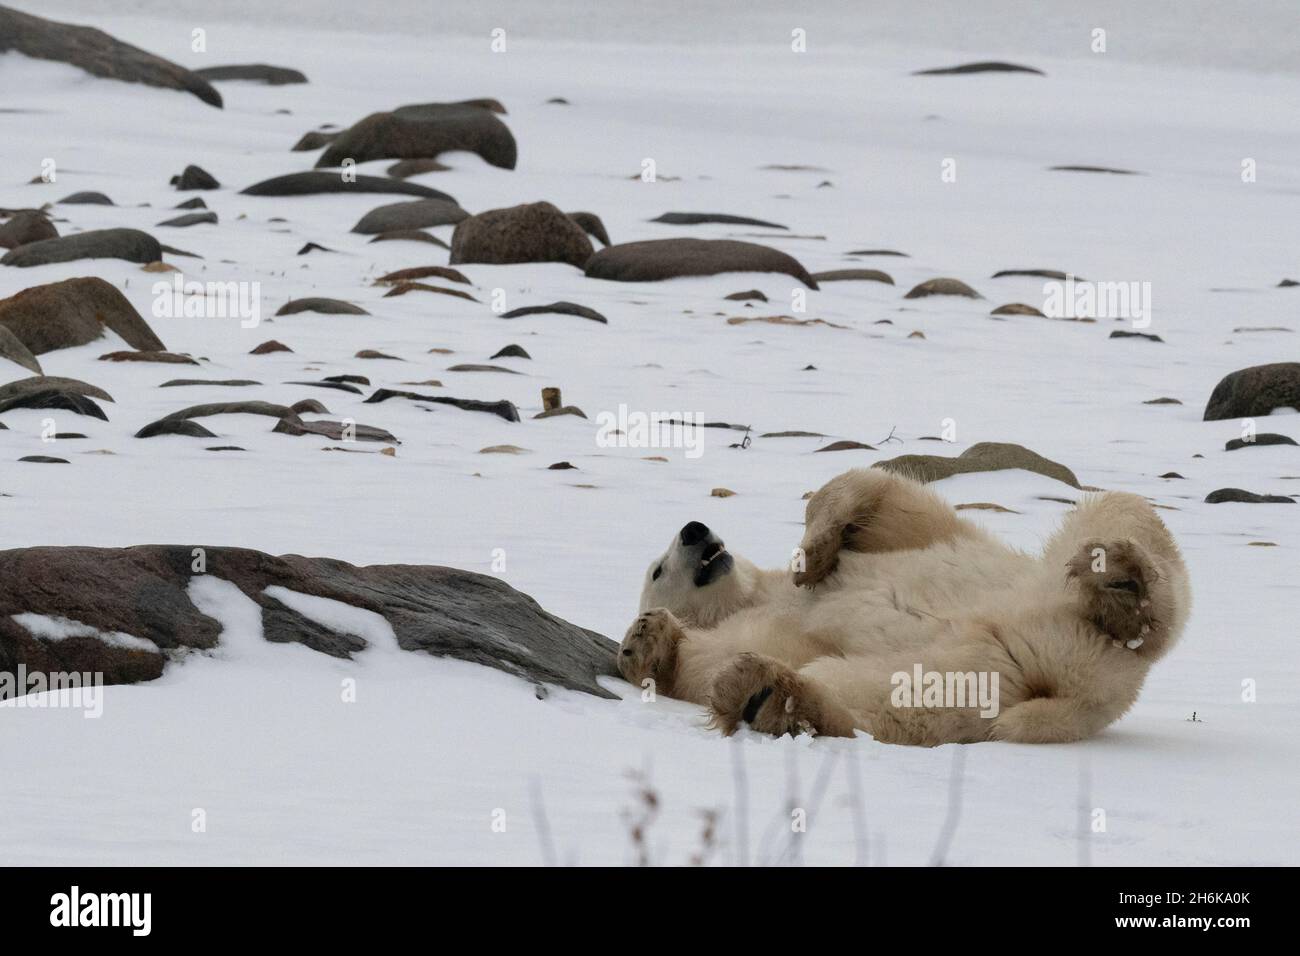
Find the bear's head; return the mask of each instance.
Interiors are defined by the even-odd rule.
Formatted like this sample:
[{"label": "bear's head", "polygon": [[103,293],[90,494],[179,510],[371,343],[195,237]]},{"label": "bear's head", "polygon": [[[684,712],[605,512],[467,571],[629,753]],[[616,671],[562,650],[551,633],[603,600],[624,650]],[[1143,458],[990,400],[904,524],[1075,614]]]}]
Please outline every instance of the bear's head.
[{"label": "bear's head", "polygon": [[758,571],[751,563],[727,551],[724,542],[704,524],[693,520],[684,526],[674,537],[667,550],[648,567],[640,599],[640,611],[661,607],[669,610],[684,623],[697,626],[710,626],[751,603]]}]

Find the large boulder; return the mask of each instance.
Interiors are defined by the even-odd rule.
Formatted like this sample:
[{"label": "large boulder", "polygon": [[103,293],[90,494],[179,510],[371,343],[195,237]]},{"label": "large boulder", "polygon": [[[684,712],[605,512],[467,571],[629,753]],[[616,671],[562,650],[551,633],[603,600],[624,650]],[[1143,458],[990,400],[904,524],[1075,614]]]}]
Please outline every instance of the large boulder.
[{"label": "large boulder", "polygon": [[399,230],[416,229],[445,225],[455,225],[470,215],[455,203],[438,199],[423,199],[385,205],[376,208],[364,215],[351,231],[362,234],[377,234]]},{"label": "large boulder", "polygon": [[359,163],[377,159],[434,159],[448,150],[473,152],[491,165],[513,170],[517,160],[517,145],[511,132],[493,111],[471,104],[435,104],[406,105],[394,111],[371,114],[343,132],[329,144],[316,163],[317,167],[338,167],[347,158]]},{"label": "large boulder", "polygon": [[1300,408],[1300,362],[1283,362],[1250,367],[1233,372],[1224,377],[1213,390],[1203,415],[1205,421],[1267,416],[1276,408]]},{"label": "large boulder", "polygon": [[[446,567],[409,565],[356,566],[337,560],[289,555],[277,557],[245,548],[203,547],[207,576],[231,582],[260,607],[263,638],[274,643],[296,642],[337,658],[348,658],[367,647],[364,637],[317,623],[265,593],[272,585],[374,612],[388,621],[401,648],[490,666],[539,685],[551,684],[604,697],[614,696],[597,683],[597,677],[613,675],[615,643],[545,612],[535,601],[496,578]],[[0,670],[15,673],[21,664],[28,673],[99,672],[110,685],[157,678],[173,652],[218,647],[223,626],[191,603],[187,590],[194,579],[194,544],[122,548],[44,547],[0,551]],[[64,618],[66,631],[81,631],[57,640],[41,637],[40,619],[14,619],[14,614]]]},{"label": "large boulder", "polygon": [[507,264],[537,262],[566,262],[581,269],[592,256],[593,246],[584,229],[550,202],[538,202],[483,212],[461,221],[453,232],[449,262],[453,265],[464,263]]},{"label": "large boulder", "polygon": [[27,267],[85,259],[114,258],[144,264],[159,261],[164,250],[155,238],[140,230],[125,227],[91,231],[27,243],[11,250],[0,259],[0,264],[18,267]]},{"label": "large boulder", "polygon": [[208,104],[221,108],[222,97],[205,79],[176,64],[118,40],[98,29],[56,22],[0,6],[0,52],[16,51],[29,57],[68,63],[95,76],[190,92]]},{"label": "large boulder", "polygon": [[16,213],[0,227],[0,247],[11,249],[27,244],[44,240],[58,238],[59,234],[56,228],[42,212],[35,210],[23,210]]},{"label": "large boulder", "polygon": [[166,347],[117,287],[98,277],[81,277],[26,289],[0,302],[0,326],[5,327],[35,355],[90,342],[102,337],[105,328],[112,330],[136,350],[163,351]]},{"label": "large boulder", "polygon": [[241,194],[260,196],[288,196],[327,193],[386,193],[410,195],[425,198],[433,198],[455,203],[454,198],[444,192],[422,185],[384,177],[357,175],[345,179],[339,172],[317,170],[287,174],[264,180],[241,190]]},{"label": "large boulder", "polygon": [[905,455],[879,462],[873,466],[926,483],[963,473],[1019,469],[1037,473],[1062,482],[1077,489],[1081,487],[1074,473],[1066,466],[1046,458],[1020,445],[1011,443],[982,442],[973,445],[957,457],[948,457],[932,455]]},{"label": "large boulder", "polygon": [[786,273],[812,289],[818,288],[816,281],[797,260],[785,253],[759,244],[730,240],[709,240],[677,238],[634,242],[610,246],[592,256],[584,269],[588,277],[622,281],[656,281],[685,276],[703,276],[734,272]]}]

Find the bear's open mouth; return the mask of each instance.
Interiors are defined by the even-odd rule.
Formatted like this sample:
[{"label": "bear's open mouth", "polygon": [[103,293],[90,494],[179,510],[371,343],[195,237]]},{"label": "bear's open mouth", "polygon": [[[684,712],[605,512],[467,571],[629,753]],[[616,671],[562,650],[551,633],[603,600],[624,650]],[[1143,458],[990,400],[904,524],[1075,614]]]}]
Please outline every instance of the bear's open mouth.
[{"label": "bear's open mouth", "polygon": [[706,586],[730,571],[734,564],[734,560],[721,541],[714,540],[708,543],[701,552],[699,565],[694,578],[694,584],[698,587]]}]

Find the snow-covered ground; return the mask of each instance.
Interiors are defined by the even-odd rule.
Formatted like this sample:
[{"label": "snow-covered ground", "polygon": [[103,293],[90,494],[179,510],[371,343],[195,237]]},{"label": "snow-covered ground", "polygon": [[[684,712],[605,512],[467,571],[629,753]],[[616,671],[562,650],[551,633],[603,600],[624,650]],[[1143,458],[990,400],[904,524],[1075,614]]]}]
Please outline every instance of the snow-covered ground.
[{"label": "snow-covered ground", "polygon": [[[373,647],[348,664],[293,646],[259,644],[229,594],[204,594],[229,627],[220,653],[189,659],[152,684],[107,688],[100,720],[62,709],[0,709],[0,858],[12,863],[621,863],[637,859],[638,774],[658,795],[647,843],[653,862],[684,863],[701,850],[705,811],[718,811],[716,862],[773,861],[788,849],[790,805],[810,815],[797,851],[806,862],[918,864],[932,859],[960,770],[960,814],[945,860],[955,864],[1296,864],[1299,729],[1296,561],[1300,508],[1202,502],[1217,487],[1300,493],[1300,450],[1288,446],[1223,452],[1238,423],[1200,421],[1214,383],[1233,369],[1296,358],[1295,332],[1233,332],[1244,325],[1298,328],[1296,290],[1273,287],[1300,275],[1300,77],[1283,41],[1300,24],[1286,3],[1211,37],[1129,13],[1094,55],[1089,16],[1065,32],[1050,11],[1005,1],[980,14],[952,2],[934,20],[970,24],[965,50],[955,28],[925,38],[913,5],[887,4],[883,16],[846,1],[808,21],[808,52],[791,52],[789,23],[770,5],[738,34],[726,10],[682,6],[698,28],[618,30],[617,10],[635,20],[642,4],[611,3],[597,23],[576,13],[569,31],[505,4],[484,13],[465,3],[424,19],[400,3],[390,21],[347,7],[347,23],[284,3],[242,4],[239,20],[197,18],[186,4],[23,3],[21,9],[93,25],[190,67],[259,61],[303,69],[308,86],[221,85],[224,111],[184,94],[99,80],[64,65],[1,55],[0,207],[33,206],[83,189],[107,192],[118,206],[55,206],[60,232],[132,225],[205,259],[167,258],[193,279],[261,282],[263,321],[152,318],[152,275],[119,260],[0,270],[0,296],[75,275],[98,274],[120,287],[171,350],[206,357],[204,368],[97,362],[112,340],[40,356],[47,373],[89,380],[114,394],[107,423],[56,412],[59,430],[88,432],[88,442],[41,443],[43,411],[6,412],[0,450],[0,547],[192,542],[383,563],[445,564],[499,575],[558,615],[618,639],[633,616],[644,567],[686,520],[701,519],[758,564],[780,565],[801,536],[803,495],[840,471],[907,452],[956,454],[976,441],[1016,441],[1071,467],[1084,484],[1150,496],[1179,540],[1191,569],[1196,610],[1180,646],[1154,670],[1134,711],[1094,741],[1064,748],[991,744],[923,750],[852,741],[714,736],[695,707],[662,699],[650,706],[617,681],[621,702],[556,691],[540,702],[530,686],[495,671]],[[814,271],[863,265],[888,270],[897,285],[843,281],[808,293],[806,314],[849,328],[728,325],[725,316],[792,314],[790,279],[752,273],[637,285],[588,280],[570,266],[464,266],[481,304],[418,292],[386,300],[370,280],[388,270],[447,262],[443,249],[349,234],[360,215],[399,196],[243,197],[236,191],[272,175],[310,168],[317,154],[288,151],[304,131],[401,105],[484,96],[500,98],[521,152],[517,170],[498,170],[465,153],[444,157],[455,169],[419,177],[474,212],[540,199],[600,214],[614,240],[758,233]],[[235,397],[291,403],[307,396],[402,439],[395,456],[322,453],[326,440],[270,434],[267,419],[230,415],[204,423],[246,452],[211,453],[191,438],[133,439],[137,428],[185,405]],[[1151,284],[1153,342],[1107,339],[1119,324],[988,318],[1005,301],[1043,306],[1043,280],[989,275],[1033,267]],[[769,438],[732,450],[737,433],[708,429],[703,452],[597,446],[595,416],[620,406],[879,443],[879,450],[813,454],[825,439]],[[1066,510],[1073,488],[1018,472],[956,477],[935,486],[954,502],[995,502],[1017,513],[969,512],[1017,545],[1034,549]],[[446,395],[517,402],[524,422],[281,384],[343,372],[368,375],[377,386],[438,378]],[[167,179],[195,162],[224,186],[202,196],[222,221],[186,229],[154,228],[181,199]],[[503,321],[487,305],[498,287],[511,307],[570,299],[601,311],[609,326],[555,314]],[[723,212],[786,223],[791,234],[734,226],[671,227],[646,221],[668,210]],[[989,57],[1029,62],[1049,75],[912,77],[910,71]],[[354,300],[372,316],[270,315],[286,300],[311,294]],[[902,300],[911,285],[939,275],[964,279],[986,298]],[[448,372],[515,341],[533,358],[500,360],[523,375]],[[532,420],[547,385],[591,416]],[[157,389],[162,380],[191,377],[259,379],[263,387]],[[1056,164],[1118,165],[1141,177],[1048,172]],[[722,297],[753,287],[772,300],[751,310]],[[1300,438],[1295,416],[1274,415],[1259,428]],[[47,157],[57,161],[57,184],[26,185]],[[910,258],[845,259],[864,247],[903,250]],[[17,464],[30,454],[62,454],[71,466]],[[406,362],[354,360],[358,349],[380,349]],[[247,355],[270,337],[295,353]],[[923,443],[951,421],[957,444]],[[501,443],[529,449],[518,456],[478,454]],[[207,29],[207,53],[190,52],[193,28]],[[506,29],[507,51],[490,51],[492,28]],[[345,677],[357,678],[357,702],[340,700]],[[653,158],[659,181],[633,178]],[[335,253],[295,254],[309,240]]]}]

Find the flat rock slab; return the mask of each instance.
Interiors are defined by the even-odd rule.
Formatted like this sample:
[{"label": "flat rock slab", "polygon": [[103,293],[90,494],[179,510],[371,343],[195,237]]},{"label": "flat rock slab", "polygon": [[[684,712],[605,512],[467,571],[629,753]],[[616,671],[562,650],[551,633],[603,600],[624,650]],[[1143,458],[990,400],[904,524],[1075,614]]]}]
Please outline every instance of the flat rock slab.
[{"label": "flat rock slab", "polygon": [[470,214],[453,202],[436,199],[424,199],[397,203],[378,207],[365,214],[351,230],[355,233],[370,235],[408,229],[420,229],[444,225],[454,225],[467,218]]},{"label": "flat rock slab", "polygon": [[113,228],[86,232],[27,243],[11,250],[0,259],[0,264],[18,267],[27,267],[85,259],[114,258],[142,264],[160,261],[163,249],[155,238],[140,230],[125,228]]},{"label": "flat rock slab", "polygon": [[259,82],[268,85],[282,85],[307,83],[308,79],[303,73],[294,69],[263,64],[235,64],[205,68],[194,71],[196,75],[210,82],[241,81]]},{"label": "flat rock slab", "polygon": [[1044,457],[1020,445],[1009,443],[982,442],[971,446],[959,456],[949,457],[930,455],[905,455],[877,463],[873,466],[927,483],[963,473],[1018,469],[1034,472],[1065,483],[1075,488],[1081,487],[1074,473],[1067,467]]},{"label": "flat rock slab", "polygon": [[722,224],[754,226],[787,230],[787,226],[759,219],[719,213],[668,212],[648,221],[673,225]]},{"label": "flat rock slab", "polygon": [[[401,648],[486,665],[538,684],[552,684],[602,697],[614,697],[596,682],[599,676],[614,676],[615,643],[545,612],[533,599],[493,577],[440,566],[382,565],[359,567],[337,560],[289,555],[277,557],[244,548],[204,547],[207,575],[231,582],[260,606],[264,638],[275,643],[297,642],[334,657],[348,658],[367,647],[362,637],[325,628],[265,594],[272,585],[379,613],[391,625]],[[101,672],[108,684],[131,683],[160,677],[170,652],[185,648],[210,649],[220,645],[222,625],[196,608],[186,593],[193,578],[194,544],[122,548],[44,547],[0,551],[0,670],[14,671],[23,664],[29,672]],[[94,635],[42,641],[11,616],[26,613],[63,617],[108,634],[123,634],[154,643],[159,651],[105,642]]]},{"label": "flat rock slab", "polygon": [[16,51],[29,57],[67,63],[99,77],[190,92],[208,104],[220,108],[222,97],[204,78],[174,63],[118,40],[98,29],[56,22],[0,6],[0,52]]},{"label": "flat rock slab", "polygon": [[359,163],[377,159],[435,159],[444,152],[463,151],[475,153],[491,165],[512,170],[517,162],[517,145],[510,131],[491,109],[471,103],[431,103],[404,106],[392,111],[371,114],[344,131],[329,144],[316,163],[316,167],[336,167],[349,158]]},{"label": "flat rock slab", "polygon": [[818,288],[816,281],[795,258],[777,250],[753,243],[731,240],[709,240],[677,238],[636,242],[614,245],[595,253],[588,261],[584,270],[587,277],[629,282],[657,281],[686,276],[703,276],[734,272],[784,273],[791,276],[810,288]]},{"label": "flat rock slab", "polygon": [[402,194],[455,202],[450,195],[423,185],[385,177],[358,175],[344,179],[341,173],[328,171],[308,171],[283,175],[264,180],[242,190],[240,194],[260,196],[286,196],[331,193],[383,193]]}]

